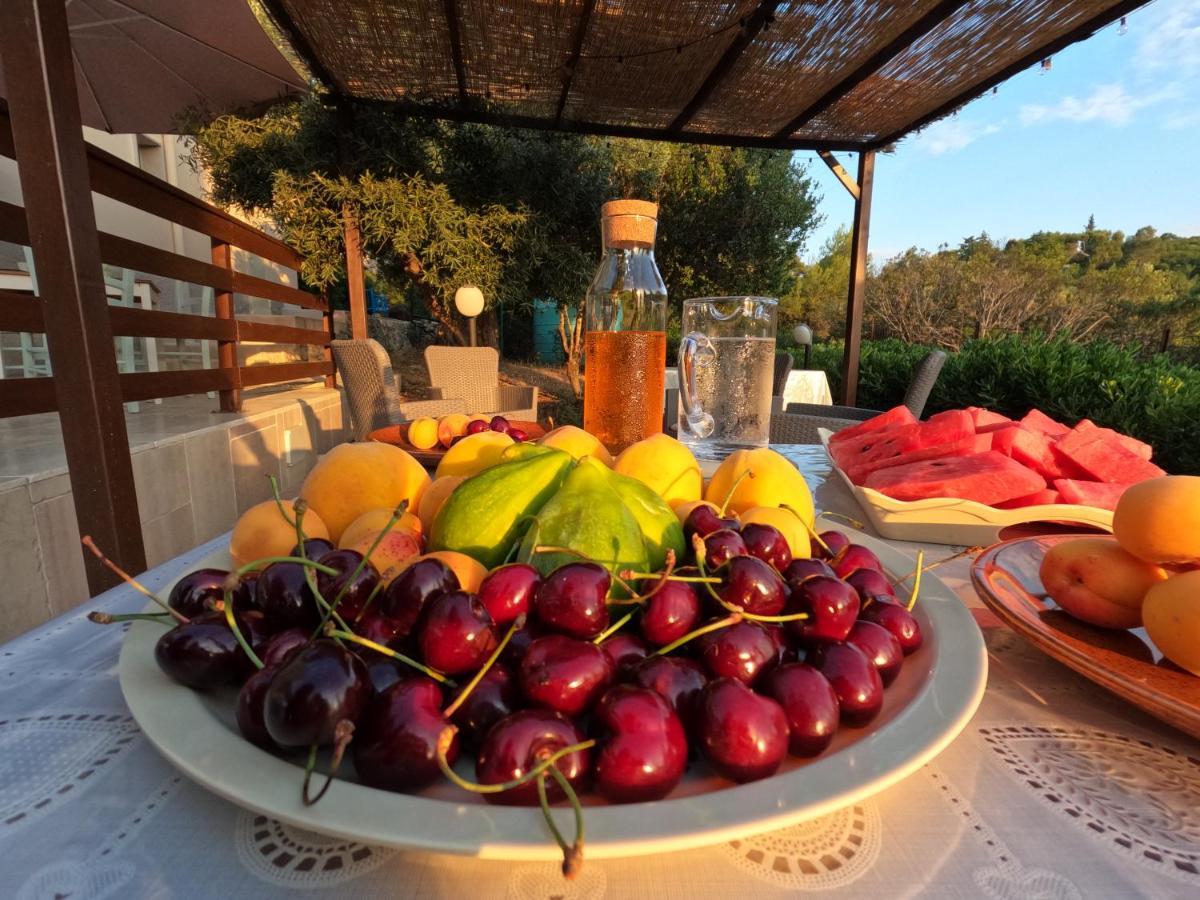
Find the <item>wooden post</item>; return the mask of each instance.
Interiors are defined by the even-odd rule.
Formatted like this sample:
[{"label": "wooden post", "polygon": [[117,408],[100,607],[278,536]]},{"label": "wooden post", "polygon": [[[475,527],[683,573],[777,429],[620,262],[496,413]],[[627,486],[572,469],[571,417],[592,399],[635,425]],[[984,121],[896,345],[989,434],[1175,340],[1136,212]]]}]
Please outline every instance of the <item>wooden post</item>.
[{"label": "wooden post", "polygon": [[850,267],[846,315],[845,341],[842,365],[842,404],[849,406],[856,405],[866,276],[868,257],[868,239],[875,156],[874,150],[860,153],[857,183],[859,191],[855,201],[851,246]]},{"label": "wooden post", "polygon": [[[327,342],[332,340],[334,336],[334,324],[330,302],[327,293],[322,293],[322,299],[324,306],[322,316],[322,325]],[[337,388],[336,370],[325,376],[324,380],[326,388],[333,389]],[[324,360],[330,364],[334,362],[331,345],[327,343],[322,348]]]},{"label": "wooden post", "polygon": [[[242,393],[240,375],[239,342],[236,338],[231,341],[218,341],[218,364],[220,368],[230,371],[235,383],[233,388],[219,391],[220,410],[224,412],[240,412],[242,407]],[[216,318],[236,322],[233,291],[216,290],[214,296],[214,306]],[[213,237],[212,242],[211,257],[213,264],[232,272],[234,268],[233,257],[233,246]]]},{"label": "wooden post", "polygon": [[345,246],[347,279],[349,298],[351,339],[363,339],[368,338],[364,275],[361,242],[361,236],[358,224],[348,205],[343,207],[344,242]]},{"label": "wooden post", "polygon": [[[4,68],[16,158],[44,313],[44,321],[79,533],[90,536],[117,563],[131,572],[144,571],[146,564],[112,331],[102,269],[64,0],[5,0],[0,5],[0,57]],[[120,580],[82,548],[90,591],[97,594]]]}]

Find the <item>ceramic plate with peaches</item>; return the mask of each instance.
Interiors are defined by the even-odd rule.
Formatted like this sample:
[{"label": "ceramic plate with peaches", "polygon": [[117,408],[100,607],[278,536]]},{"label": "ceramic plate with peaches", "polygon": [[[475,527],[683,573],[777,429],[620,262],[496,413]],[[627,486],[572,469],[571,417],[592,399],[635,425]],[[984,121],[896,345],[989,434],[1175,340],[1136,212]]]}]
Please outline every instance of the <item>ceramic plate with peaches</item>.
[{"label": "ceramic plate with peaches", "polygon": [[981,598],[1002,620],[1053,657],[1153,715],[1200,739],[1200,476],[1168,476],[1136,484],[1124,492],[1114,513],[1112,536],[1051,535],[1023,538],[995,545],[980,556],[973,567],[972,580]]}]

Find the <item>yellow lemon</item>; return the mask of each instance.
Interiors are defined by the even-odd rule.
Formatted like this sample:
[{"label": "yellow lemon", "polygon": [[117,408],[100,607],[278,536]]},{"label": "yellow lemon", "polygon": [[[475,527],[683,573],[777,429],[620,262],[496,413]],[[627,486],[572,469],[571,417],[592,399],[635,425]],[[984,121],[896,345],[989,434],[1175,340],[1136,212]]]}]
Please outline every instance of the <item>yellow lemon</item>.
[{"label": "yellow lemon", "polygon": [[629,446],[616,459],[613,468],[619,473],[638,479],[655,491],[670,505],[701,499],[702,491],[702,477],[699,465],[692,453],[685,445],[668,435],[659,433]]},{"label": "yellow lemon", "polygon": [[748,509],[738,515],[740,524],[758,523],[773,526],[782,533],[791,550],[793,558],[808,558],[811,554],[811,546],[809,534],[803,523],[797,515],[788,509],[777,507],[760,506]]},{"label": "yellow lemon", "polygon": [[613,467],[614,461],[609,451],[594,435],[576,426],[566,425],[553,429],[541,438],[537,443],[565,451],[577,460],[587,456],[593,456],[609,467]]},{"label": "yellow lemon", "polygon": [[421,417],[411,422],[408,429],[408,441],[414,447],[420,450],[429,450],[438,443],[438,424],[432,417]]},{"label": "yellow lemon", "polygon": [[420,522],[425,533],[429,533],[438,513],[455,488],[465,480],[465,476],[457,476],[447,475],[435,479],[423,496],[417,511]]},{"label": "yellow lemon", "polygon": [[447,475],[470,477],[498,463],[505,448],[512,445],[514,441],[507,434],[491,431],[486,431],[464,437],[447,450],[436,470],[436,477],[440,478]]},{"label": "yellow lemon", "polygon": [[343,443],[325,455],[309,473],[300,490],[300,497],[306,500],[328,528],[330,538],[337,542],[348,525],[365,512],[381,508],[393,509],[403,501],[407,501],[410,509],[416,509],[423,494],[430,482],[429,474],[411,455],[398,447],[380,442]]},{"label": "yellow lemon", "polygon": [[757,506],[788,506],[810,526],[814,519],[814,508],[811,493],[801,473],[791,462],[775,451],[768,448],[737,450],[724,460],[716,470],[704,492],[704,499],[719,505],[726,504],[726,510],[735,514]]}]

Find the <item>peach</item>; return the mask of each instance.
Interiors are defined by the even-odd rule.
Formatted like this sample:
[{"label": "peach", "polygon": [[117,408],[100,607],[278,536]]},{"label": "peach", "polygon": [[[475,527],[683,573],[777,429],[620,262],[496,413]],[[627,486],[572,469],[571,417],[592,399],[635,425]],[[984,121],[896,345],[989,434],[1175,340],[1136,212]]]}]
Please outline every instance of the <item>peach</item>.
[{"label": "peach", "polygon": [[[381,507],[364,513],[358,517],[344,530],[338,543],[340,548],[352,548],[365,535],[373,536],[383,530],[394,514],[394,508]],[[405,530],[420,536],[423,532],[423,527],[420,518],[415,512],[406,511],[393,527],[393,530]]]},{"label": "peach", "polygon": [[1126,489],[1118,501],[1113,518],[1113,533],[1122,547],[1135,556],[1152,563],[1187,563],[1200,560],[1200,476],[1165,476],[1135,484]]},{"label": "peach", "polygon": [[352,545],[344,548],[355,550],[367,557],[380,574],[383,583],[390,583],[423,549],[423,542],[420,535],[406,530],[393,530],[384,536],[375,549],[367,554],[379,534],[379,530],[369,533],[365,533]]},{"label": "peach", "polygon": [[460,552],[447,550],[441,550],[427,553],[411,559],[406,563],[405,568],[420,559],[432,558],[442,561],[455,573],[459,580],[460,586],[464,591],[475,593],[488,573],[486,568],[476,560]]},{"label": "peach", "polygon": [[424,533],[430,533],[437,515],[443,505],[457,486],[467,479],[463,476],[454,476],[446,475],[434,480],[423,496],[417,512]]},{"label": "peach", "polygon": [[814,507],[811,493],[804,478],[795,465],[780,454],[768,448],[737,450],[723,461],[714,473],[704,492],[704,499],[718,505],[725,504],[727,512],[738,514],[751,508],[760,506],[789,507],[810,527],[814,521]]},{"label": "peach", "polygon": [[440,478],[447,475],[470,477],[500,462],[503,451],[515,442],[505,433],[486,431],[475,434],[466,436],[454,444],[443,456],[436,469],[436,477]]},{"label": "peach", "polygon": [[598,438],[581,428],[569,424],[554,429],[544,435],[538,442],[539,444],[563,450],[577,460],[587,456],[594,456],[610,468],[615,464],[612,455]]},{"label": "peach", "polygon": [[365,512],[380,508],[394,508],[405,500],[414,511],[430,481],[428,473],[411,455],[399,447],[379,442],[343,443],[325,455],[310,472],[301,487],[300,494],[318,514],[328,528],[331,539],[336,542],[350,523]]},{"label": "peach", "polygon": [[1130,554],[1111,538],[1082,538],[1054,544],[1046,553],[1040,568],[1040,576],[1045,590],[1067,613],[1085,622],[1104,628],[1123,629],[1140,626],[1142,619],[1142,602],[1150,588],[1168,578],[1165,571]]},{"label": "peach", "polygon": [[702,492],[702,477],[699,465],[691,451],[682,443],[668,435],[660,433],[633,444],[620,453],[612,467],[619,473],[638,479],[655,491],[670,505],[700,499]]},{"label": "peach", "polygon": [[[239,517],[230,538],[230,552],[236,565],[240,567],[255,560],[275,556],[286,556],[298,542],[294,522],[295,512],[293,500],[281,501],[286,515],[280,513],[280,505],[273,499],[255,504]],[[308,508],[301,522],[305,537],[329,539],[330,535],[325,524],[315,510]]]},{"label": "peach", "polygon": [[459,413],[452,413],[441,417],[437,423],[437,440],[444,448],[449,448],[456,437],[463,436],[470,420],[469,416]]},{"label": "peach", "polygon": [[439,441],[439,427],[437,421],[430,417],[420,417],[409,424],[407,435],[409,443],[414,447],[420,450],[427,450],[433,448]]},{"label": "peach", "polygon": [[1146,594],[1142,609],[1142,618],[1147,634],[1168,660],[1196,675],[1200,675],[1200,571],[1192,571],[1172,577],[1152,587]]}]

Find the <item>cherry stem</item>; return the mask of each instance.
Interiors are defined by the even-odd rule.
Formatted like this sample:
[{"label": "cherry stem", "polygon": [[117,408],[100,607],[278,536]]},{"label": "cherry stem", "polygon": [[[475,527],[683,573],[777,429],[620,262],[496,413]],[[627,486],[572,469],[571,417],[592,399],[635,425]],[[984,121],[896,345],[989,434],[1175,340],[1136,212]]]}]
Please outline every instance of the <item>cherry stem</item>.
[{"label": "cherry stem", "polygon": [[278,477],[268,474],[266,476],[270,484],[273,498],[282,517],[287,523],[296,529],[298,538],[298,542],[302,547],[305,537],[300,525],[299,514],[296,519],[289,517],[283,503],[279,486]]},{"label": "cherry stem", "polygon": [[[952,555],[927,565],[922,568],[922,572],[927,572],[963,557],[980,553],[985,549],[981,546],[972,546],[964,549]],[[895,580],[897,586],[913,577],[917,574],[915,570]]]},{"label": "cherry stem", "polygon": [[752,469],[746,469],[735,479],[722,503],[718,512],[719,516],[723,517],[726,513],[728,506],[742,481],[748,477],[752,479],[755,477]]},{"label": "cherry stem", "polygon": [[305,768],[305,774],[302,789],[302,799],[306,806],[314,805],[325,795],[335,777],[344,756],[345,750],[352,740],[355,727],[351,720],[341,718],[335,726],[334,739],[330,770],[323,785],[315,797],[309,797],[310,784],[315,765],[318,747],[315,743],[310,748],[309,756]]},{"label": "cherry stem", "polygon": [[825,518],[843,522],[852,528],[861,530],[865,527],[864,523],[847,515],[832,511],[826,511],[822,514]]},{"label": "cherry stem", "polygon": [[[580,873],[583,863],[583,851],[585,835],[582,805],[573,787],[563,773],[556,767],[550,767],[549,772],[556,780],[566,796],[573,809],[576,833],[575,841],[569,850],[564,847],[564,858],[562,868],[563,877],[571,881]],[[542,807],[548,822],[551,818],[545,806]],[[539,778],[539,785],[543,782]],[[561,839],[560,846],[564,845]]]},{"label": "cherry stem", "polygon": [[458,786],[472,793],[485,794],[499,793],[519,787],[540,776],[565,756],[592,748],[597,744],[596,740],[592,739],[562,748],[543,759],[522,776],[507,782],[487,785],[469,781],[453,770],[446,757],[457,729],[449,724],[440,734],[437,742],[436,755],[440,767],[448,779]]},{"label": "cherry stem", "polygon": [[571,848],[566,841],[553,818],[545,784],[548,774],[544,772],[537,778],[537,789],[539,801],[546,824],[563,855],[563,863],[564,875]]},{"label": "cherry stem", "polygon": [[365,602],[362,609],[356,617],[354,621],[357,623],[361,621],[377,597],[385,588],[386,584],[382,580],[378,582]]},{"label": "cherry stem", "polygon": [[439,683],[450,686],[457,684],[443,674],[407,656],[384,645],[353,633],[347,629],[343,630],[335,628],[330,624],[324,628],[326,636],[349,641],[360,645],[393,658],[419,671]]},{"label": "cherry stem", "polygon": [[630,611],[595,638],[593,639],[593,643],[599,645],[601,644],[628,623],[634,614],[634,611]]},{"label": "cherry stem", "polygon": [[737,624],[745,618],[744,614],[736,612],[727,617],[707,624],[654,651],[653,655],[666,655],[694,639],[706,634]]},{"label": "cherry stem", "polygon": [[615,604],[643,604],[664,588],[668,581],[672,580],[672,575],[676,561],[676,555],[674,549],[668,549],[664,559],[664,567],[662,573],[638,573],[631,570],[622,570],[620,574],[623,583],[630,583],[635,580],[650,579],[656,579],[656,583],[647,593],[639,595],[635,592],[631,597],[612,601]]},{"label": "cherry stem", "polygon": [[[588,562],[598,562],[592,558],[581,552],[569,547],[553,545],[535,545],[533,552],[539,554],[557,553],[571,555]],[[637,591],[619,575],[610,571],[610,577],[633,597],[637,597]]]},{"label": "cherry stem", "polygon": [[235,616],[231,590],[226,588],[224,592],[224,617],[238,644],[254,666],[259,670],[263,669],[265,665],[252,648],[242,633]]},{"label": "cherry stem", "polygon": [[808,613],[798,613],[782,615],[768,615],[751,613],[740,607],[725,600],[713,587],[713,583],[720,583],[722,579],[707,576],[704,555],[704,541],[698,534],[693,536],[693,541],[696,551],[697,566],[701,573],[701,578],[696,581],[704,584],[707,592],[717,603],[730,612],[737,614],[748,620],[770,623],[781,623],[804,620],[810,618]]},{"label": "cherry stem", "polygon": [[123,581],[131,586],[136,590],[149,598],[181,624],[189,623],[189,618],[171,607],[153,592],[143,586],[139,582],[109,559],[96,545],[90,535],[85,535],[80,542],[109,569],[119,576]]},{"label": "cherry stem", "polygon": [[167,620],[171,617],[166,613],[112,614],[95,610],[87,615],[88,620],[97,624],[105,625],[129,621],[137,621],[141,620],[156,622],[168,628],[173,627],[176,623]]},{"label": "cherry stem", "polygon": [[917,602],[923,571],[924,550],[920,550],[917,555],[916,566],[916,571],[911,593],[906,609],[911,612]]},{"label": "cherry stem", "polygon": [[831,557],[835,555],[829,546],[820,536],[813,526],[812,526],[793,508],[785,504],[782,506],[787,509],[797,516],[813,541],[817,544]]},{"label": "cherry stem", "polygon": [[310,568],[305,570],[305,579],[316,603],[323,615],[322,622],[310,637],[310,641],[315,639],[326,627],[330,615],[338,627],[346,631],[351,631],[350,627],[340,615],[330,605],[325,599],[319,588],[313,570]]},{"label": "cherry stem", "polygon": [[483,665],[475,674],[454,699],[443,711],[443,716],[448,720],[457,711],[475,689],[498,659],[514,635],[525,624],[526,618],[522,613],[513,621],[505,635]]},{"label": "cherry stem", "polygon": [[286,562],[296,563],[322,573],[332,575],[338,574],[338,570],[309,559],[305,557],[287,556],[272,556],[254,560],[235,570],[235,575],[239,577],[274,563]]},{"label": "cherry stem", "polygon": [[[664,578],[662,582],[671,581],[690,583],[707,583],[712,584],[721,582],[720,578],[709,576],[683,576],[673,575],[668,578]],[[656,578],[660,576],[656,573],[638,573],[627,570],[622,572],[622,576],[636,578]],[[649,594],[643,599],[647,599],[653,594]]]}]

